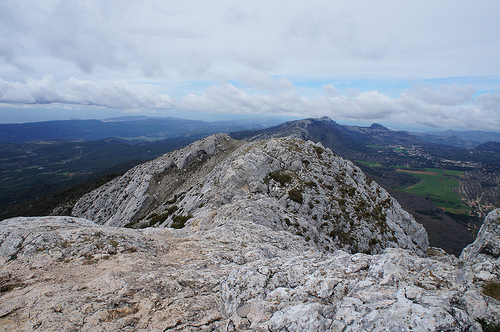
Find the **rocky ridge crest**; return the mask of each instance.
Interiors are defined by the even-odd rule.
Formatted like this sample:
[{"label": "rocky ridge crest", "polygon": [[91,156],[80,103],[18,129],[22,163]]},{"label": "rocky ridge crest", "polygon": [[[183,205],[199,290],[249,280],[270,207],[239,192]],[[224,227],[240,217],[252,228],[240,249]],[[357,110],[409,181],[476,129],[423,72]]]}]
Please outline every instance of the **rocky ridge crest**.
[{"label": "rocky ridge crest", "polygon": [[332,251],[339,249],[355,252],[380,253],[387,247],[398,247],[412,250],[420,254],[424,253],[428,245],[427,235],[424,228],[419,224],[380,186],[366,177],[358,167],[318,144],[297,139],[284,138],[248,143],[233,140],[227,135],[221,134],[207,138],[175,152],[134,168],[121,177],[86,195],[74,206],[73,215],[111,226],[141,227],[145,225],[180,228],[189,225],[191,229],[201,231],[209,229],[213,223],[225,220],[247,220],[278,230],[283,230],[300,235],[323,250]]},{"label": "rocky ridge crest", "polygon": [[475,242],[467,248],[459,259],[435,248],[427,248],[427,234],[387,193],[352,164],[318,144],[290,138],[247,143],[232,140],[226,135],[216,135],[135,168],[83,198],[74,208],[74,213],[93,220],[73,217],[14,218],[0,222],[0,329],[8,331],[166,331],[443,331],[481,331],[483,326],[500,324],[500,301],[485,294],[482,287],[488,284],[500,286],[499,209],[489,215]]}]

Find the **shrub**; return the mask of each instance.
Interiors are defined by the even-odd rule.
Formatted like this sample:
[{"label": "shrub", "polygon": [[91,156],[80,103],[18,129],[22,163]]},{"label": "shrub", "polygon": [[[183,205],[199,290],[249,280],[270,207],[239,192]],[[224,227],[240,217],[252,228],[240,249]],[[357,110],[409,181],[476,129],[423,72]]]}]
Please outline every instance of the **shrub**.
[{"label": "shrub", "polygon": [[190,215],[177,215],[172,218],[173,221],[171,227],[175,229],[179,229],[184,227],[186,222],[194,216]]},{"label": "shrub", "polygon": [[174,205],[170,207],[166,210],[166,211],[169,215],[176,211],[177,209],[178,211],[178,206]]},{"label": "shrub", "polygon": [[24,284],[17,282],[13,283],[0,285],[0,293],[8,292],[14,289],[15,288],[23,287],[24,285]]},{"label": "shrub", "polygon": [[324,149],[318,146],[313,146],[314,150],[315,150],[318,157],[321,157],[321,155],[324,151]]},{"label": "shrub", "polygon": [[283,186],[290,181],[292,177],[288,174],[282,171],[277,171],[269,173],[269,177],[273,180],[281,184],[281,186]]},{"label": "shrub", "polygon": [[500,332],[500,324],[492,324],[488,323],[485,319],[477,319],[477,321],[481,324],[483,332]]},{"label": "shrub", "polygon": [[135,228],[136,224],[137,226],[138,221],[132,221],[123,226],[126,228]]},{"label": "shrub", "polygon": [[500,301],[500,283],[491,281],[493,282],[491,282],[486,283],[483,287],[483,294],[484,294],[493,298],[499,301]]},{"label": "shrub", "polygon": [[295,188],[296,189],[292,189],[288,192],[289,198],[290,199],[300,204],[304,203],[303,202],[303,198],[302,194],[300,190]]},{"label": "shrub", "polygon": [[168,212],[164,213],[161,213],[163,214],[159,215],[155,213],[148,217],[149,220],[150,218],[149,225],[151,227],[159,223],[161,223],[165,221],[168,218],[169,214]]}]

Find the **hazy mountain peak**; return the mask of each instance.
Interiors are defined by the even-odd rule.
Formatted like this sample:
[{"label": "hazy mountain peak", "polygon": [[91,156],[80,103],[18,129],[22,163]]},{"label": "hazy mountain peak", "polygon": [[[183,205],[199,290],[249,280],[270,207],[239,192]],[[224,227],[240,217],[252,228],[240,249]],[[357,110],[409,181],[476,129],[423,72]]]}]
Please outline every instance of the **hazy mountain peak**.
[{"label": "hazy mountain peak", "polygon": [[315,119],[320,121],[331,122],[335,123],[335,121],[330,118],[326,116],[322,116],[324,117],[315,118]]},{"label": "hazy mountain peak", "polygon": [[368,128],[382,130],[389,130],[387,131],[391,130],[386,127],[378,123],[374,123]]}]

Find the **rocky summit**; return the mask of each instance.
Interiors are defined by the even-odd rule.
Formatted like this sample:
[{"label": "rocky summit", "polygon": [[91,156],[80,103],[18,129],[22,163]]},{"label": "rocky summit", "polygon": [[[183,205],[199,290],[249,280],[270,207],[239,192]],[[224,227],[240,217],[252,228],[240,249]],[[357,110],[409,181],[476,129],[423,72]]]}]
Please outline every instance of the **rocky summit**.
[{"label": "rocky summit", "polygon": [[457,258],[435,248],[427,248],[427,233],[389,194],[352,164],[316,143],[287,138],[248,143],[234,140],[225,135],[215,135],[137,167],[82,198],[74,207],[72,217],[28,217],[0,221],[0,330],[11,331],[483,331],[500,326],[499,278],[500,274],[500,211],[494,211],[487,217],[476,240]]},{"label": "rocky summit", "polygon": [[389,247],[409,249],[422,255],[428,247],[427,235],[424,228],[419,224],[379,185],[365,176],[361,170],[350,162],[335,155],[332,151],[312,142],[298,139],[282,138],[250,143],[245,143],[231,139],[228,135],[222,134],[209,137],[184,148],[134,168],[121,177],[114,180],[83,197],[74,207],[72,215],[89,219],[101,224],[112,226],[140,227],[149,226],[182,228],[187,225],[191,229],[201,231],[209,230],[214,223],[222,223],[229,220],[246,220],[280,231],[284,231],[302,236],[319,250],[333,251],[339,249],[351,252],[379,253]]}]

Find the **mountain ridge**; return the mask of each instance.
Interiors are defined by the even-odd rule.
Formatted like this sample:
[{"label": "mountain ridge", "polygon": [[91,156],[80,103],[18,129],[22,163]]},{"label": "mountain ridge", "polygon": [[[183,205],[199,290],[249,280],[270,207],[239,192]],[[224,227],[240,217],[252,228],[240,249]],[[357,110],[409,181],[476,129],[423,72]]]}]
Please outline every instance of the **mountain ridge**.
[{"label": "mountain ridge", "polygon": [[470,148],[491,141],[500,142],[500,133],[496,132],[474,131],[467,131],[448,130],[444,131],[426,132],[418,133],[414,133],[423,140],[429,142],[433,143],[450,145],[452,146]]},{"label": "mountain ridge", "polygon": [[6,331],[116,330],[181,331],[360,331],[382,330],[425,331],[459,330],[478,331],[500,325],[500,297],[484,290],[486,286],[499,287],[500,267],[500,209],[489,214],[474,243],[467,247],[459,259],[437,248],[427,248],[427,233],[389,194],[349,161],[339,157],[319,143],[288,137],[252,142],[235,141],[228,134],[217,134],[138,166],[83,197],[74,207],[73,214],[91,219],[63,216],[16,218],[0,221],[0,327]]},{"label": "mountain ridge", "polygon": [[327,117],[312,118],[288,122],[274,127],[258,130],[247,130],[240,132],[230,133],[231,137],[236,139],[253,141],[281,137],[292,137],[307,140],[319,141],[325,146],[337,153],[355,149],[361,151],[366,149],[366,144],[374,144],[382,142],[389,144],[423,144],[424,142],[407,132],[401,131],[393,131],[383,126],[376,124],[369,127],[362,127],[342,125]]},{"label": "mountain ridge", "polygon": [[331,151],[311,142],[288,138],[247,143],[233,140],[226,134],[218,134],[194,143],[187,147],[134,168],[121,177],[82,197],[73,209],[72,215],[89,219],[109,226],[140,225],[156,215],[165,217],[158,226],[175,226],[178,218],[186,218],[185,225],[197,224],[200,229],[205,229],[218,220],[223,219],[250,220],[256,223],[302,235],[324,249],[331,250],[339,249],[377,253],[388,247],[403,247],[423,254],[428,246],[427,234],[421,225],[416,223],[385,190],[369,179],[352,163],[337,156]]}]

